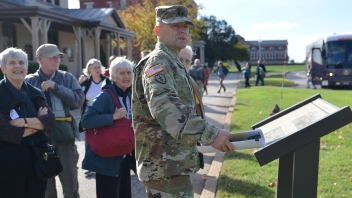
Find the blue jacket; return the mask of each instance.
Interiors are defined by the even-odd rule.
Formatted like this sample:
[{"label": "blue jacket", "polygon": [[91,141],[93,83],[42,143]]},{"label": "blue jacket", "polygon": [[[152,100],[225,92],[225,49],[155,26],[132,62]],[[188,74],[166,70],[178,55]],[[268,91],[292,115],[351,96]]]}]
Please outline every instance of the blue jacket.
[{"label": "blue jacket", "polygon": [[[83,115],[81,121],[82,126],[87,129],[105,126],[109,126],[113,125],[113,115],[116,107],[111,96],[109,92],[101,92],[95,99],[92,105],[87,107],[86,111]],[[96,154],[88,147],[86,151],[85,156],[82,163],[82,168],[88,170],[101,174],[109,176],[118,176],[120,169],[121,164],[124,156],[120,156],[105,158],[103,158]],[[117,98],[118,98],[116,87],[114,84],[114,82],[104,85],[105,81],[103,84],[102,89],[108,89],[112,90]]]},{"label": "blue jacket", "polygon": [[220,66],[222,67],[217,67],[216,72],[218,76],[218,70],[220,69],[224,70],[223,71],[225,77],[228,73],[228,69],[224,66]]},{"label": "blue jacket", "polygon": [[251,76],[251,69],[249,68],[245,68],[244,73],[244,77],[246,78],[250,78]]}]

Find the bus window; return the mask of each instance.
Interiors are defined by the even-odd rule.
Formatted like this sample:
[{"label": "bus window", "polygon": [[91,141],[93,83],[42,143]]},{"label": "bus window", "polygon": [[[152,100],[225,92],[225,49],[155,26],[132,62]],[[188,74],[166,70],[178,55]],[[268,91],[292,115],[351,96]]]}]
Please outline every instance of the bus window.
[{"label": "bus window", "polygon": [[347,62],[348,64],[352,64],[352,42],[348,42],[347,44],[346,42],[346,48]]},{"label": "bus window", "polygon": [[330,64],[340,64],[345,61],[345,41],[334,41],[332,42],[328,42],[327,45],[327,63]]},{"label": "bus window", "polygon": [[323,62],[320,49],[313,49],[312,54],[312,60],[313,62],[318,64],[321,65],[323,64]]}]

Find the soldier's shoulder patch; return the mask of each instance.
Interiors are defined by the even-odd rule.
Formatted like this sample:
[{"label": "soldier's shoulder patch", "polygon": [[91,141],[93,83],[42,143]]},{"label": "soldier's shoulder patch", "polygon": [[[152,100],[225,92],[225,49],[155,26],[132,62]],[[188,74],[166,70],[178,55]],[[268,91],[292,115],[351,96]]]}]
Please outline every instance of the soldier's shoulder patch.
[{"label": "soldier's shoulder patch", "polygon": [[165,75],[161,74],[157,74],[156,76],[155,74],[155,81],[156,81],[162,84],[166,84],[166,80],[167,82]]},{"label": "soldier's shoulder patch", "polygon": [[148,69],[144,72],[148,78],[160,72],[164,71],[164,69],[161,64],[158,64]]}]

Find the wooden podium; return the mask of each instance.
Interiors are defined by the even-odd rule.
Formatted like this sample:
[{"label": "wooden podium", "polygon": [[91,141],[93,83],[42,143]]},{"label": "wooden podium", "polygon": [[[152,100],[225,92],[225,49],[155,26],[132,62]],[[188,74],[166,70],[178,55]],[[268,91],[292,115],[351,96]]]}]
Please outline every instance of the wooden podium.
[{"label": "wooden podium", "polygon": [[350,107],[347,106],[342,108],[337,107],[323,100],[319,94],[317,94],[270,117],[252,126],[253,129],[260,128],[262,131],[266,142],[266,146],[256,151],[255,156],[260,165],[262,166],[276,159],[279,159],[278,170],[278,177],[276,198],[312,198],[317,197],[318,174],[320,142],[320,138],[352,122],[352,113]]}]

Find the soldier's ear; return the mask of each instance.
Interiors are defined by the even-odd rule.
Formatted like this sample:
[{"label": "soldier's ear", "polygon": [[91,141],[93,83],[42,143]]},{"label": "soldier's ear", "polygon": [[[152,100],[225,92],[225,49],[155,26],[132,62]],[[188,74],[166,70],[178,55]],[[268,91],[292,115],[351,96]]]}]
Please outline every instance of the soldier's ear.
[{"label": "soldier's ear", "polygon": [[155,26],[154,29],[155,34],[159,37],[160,37],[160,26]]}]

